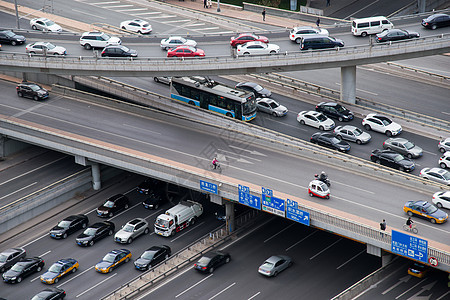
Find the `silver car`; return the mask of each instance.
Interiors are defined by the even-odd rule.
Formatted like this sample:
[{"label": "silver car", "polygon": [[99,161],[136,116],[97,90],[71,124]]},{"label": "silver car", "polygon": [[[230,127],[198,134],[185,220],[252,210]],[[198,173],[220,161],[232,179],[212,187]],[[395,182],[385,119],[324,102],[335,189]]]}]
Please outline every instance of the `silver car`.
[{"label": "silver car", "polygon": [[363,144],[367,143],[371,140],[371,136],[370,134],[365,132],[358,128],[359,127],[348,125],[344,125],[346,126],[337,126],[334,131],[334,132],[339,139],[347,140],[348,141],[355,142],[358,144]]},{"label": "silver car", "polygon": [[438,147],[441,153],[443,153],[447,151],[450,151],[450,137],[445,139],[444,139],[439,142]]},{"label": "silver car", "polygon": [[263,275],[270,277],[273,276],[273,277],[277,276],[280,272],[289,267],[293,264],[293,263],[290,257],[282,255],[275,255],[277,256],[272,256],[269,258],[259,267],[258,272]]},{"label": "silver car", "polygon": [[36,42],[34,43],[28,44],[26,47],[26,53],[35,54],[39,54],[58,55],[66,55],[67,53],[66,48],[59,46],[57,46],[49,42]]},{"label": "silver car", "polygon": [[170,85],[171,79],[173,77],[167,76],[161,76],[157,77],[153,77],[154,81],[159,83],[163,83],[169,85]]},{"label": "silver car", "polygon": [[264,112],[270,114],[271,114],[276,117],[279,116],[284,116],[288,113],[288,109],[284,106],[279,104],[279,103],[274,100],[270,98],[258,98],[256,102],[258,111]]},{"label": "silver car", "polygon": [[388,138],[383,144],[383,149],[393,150],[411,159],[412,158],[417,158],[422,156],[423,155],[423,151],[422,149],[406,139],[402,138]]},{"label": "silver car", "polygon": [[119,243],[126,243],[130,244],[135,238],[143,234],[148,234],[150,229],[149,230],[149,225],[147,221],[141,218],[135,218],[123,226],[122,229],[117,232],[114,237],[114,240]]},{"label": "silver car", "polygon": [[450,172],[447,171],[443,169],[437,168],[424,168],[420,171],[419,175],[425,179],[429,179],[443,184],[450,185]]}]

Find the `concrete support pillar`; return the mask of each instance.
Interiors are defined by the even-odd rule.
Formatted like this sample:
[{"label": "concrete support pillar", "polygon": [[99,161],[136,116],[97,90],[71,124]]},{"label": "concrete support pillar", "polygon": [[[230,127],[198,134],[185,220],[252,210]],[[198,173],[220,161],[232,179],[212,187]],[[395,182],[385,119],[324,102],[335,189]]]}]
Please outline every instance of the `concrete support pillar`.
[{"label": "concrete support pillar", "polygon": [[350,66],[346,67],[341,67],[341,77],[340,96],[340,100],[343,102],[347,102],[353,104],[357,103],[356,102],[356,66]]},{"label": "concrete support pillar", "polygon": [[99,190],[101,187],[101,182],[100,165],[97,163],[91,163],[92,175],[93,190]]},{"label": "concrete support pillar", "polygon": [[382,267],[383,267],[387,265],[391,262],[394,257],[394,255],[384,250],[382,250],[382,256],[381,254],[382,263]]},{"label": "concrete support pillar", "polygon": [[0,136],[0,160],[2,160],[6,155],[5,151],[6,143],[7,138],[5,136],[1,135]]},{"label": "concrete support pillar", "polygon": [[235,228],[235,221],[234,223],[235,218],[234,211],[234,203],[227,201],[225,203],[226,221],[227,234],[229,234],[233,232]]},{"label": "concrete support pillar", "polygon": [[422,13],[426,12],[426,0],[417,0],[418,13]]}]

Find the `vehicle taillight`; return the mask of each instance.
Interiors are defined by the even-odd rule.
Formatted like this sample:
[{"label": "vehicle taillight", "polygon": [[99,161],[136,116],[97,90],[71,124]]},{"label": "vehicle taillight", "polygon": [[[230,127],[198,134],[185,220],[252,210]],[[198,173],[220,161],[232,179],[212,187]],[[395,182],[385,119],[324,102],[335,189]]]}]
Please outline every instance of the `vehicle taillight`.
[{"label": "vehicle taillight", "polygon": [[385,144],[385,142],[383,142],[383,147]]},{"label": "vehicle taillight", "polygon": [[206,267],[202,267],[202,270],[206,270],[208,268]]}]

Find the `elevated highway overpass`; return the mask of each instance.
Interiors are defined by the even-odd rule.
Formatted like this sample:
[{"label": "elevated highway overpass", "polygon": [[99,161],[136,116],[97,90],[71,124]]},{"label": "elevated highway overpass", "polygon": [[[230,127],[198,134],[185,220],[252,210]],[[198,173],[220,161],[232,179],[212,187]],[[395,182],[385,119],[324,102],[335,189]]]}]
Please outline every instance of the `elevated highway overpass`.
[{"label": "elevated highway overpass", "polygon": [[[213,124],[194,122],[174,115],[157,113],[150,110],[141,111],[130,105],[117,102],[113,109],[62,97],[55,97],[58,105],[37,105],[28,109],[26,113],[17,112],[17,108],[5,107],[0,118],[0,133],[8,137],[74,155],[77,161],[103,164],[154,177],[200,191],[200,179],[218,184],[218,197],[212,197],[212,201],[220,201],[220,196],[238,202],[238,184],[249,186],[253,195],[260,195],[261,187],[272,188],[276,197],[298,201],[300,209],[310,212],[312,225],[366,243],[370,253],[381,255],[382,249],[390,251],[391,234],[381,235],[377,225],[381,219],[389,217],[389,229],[400,230],[406,217],[400,209],[405,201],[411,199],[422,199],[445,187],[424,181],[417,177],[386,169],[348,155],[323,151],[293,138],[291,142],[281,135],[275,133],[264,136],[240,133],[237,127],[231,129],[230,122],[237,123],[226,118],[218,117]],[[438,258],[440,270],[450,271],[450,247],[448,243],[448,223],[443,227],[421,224],[419,237],[428,239],[429,255]],[[325,165],[333,180],[332,197],[327,201],[317,199],[307,200],[306,187],[314,173]],[[210,157],[219,149],[230,152],[222,159],[223,173],[209,171]],[[98,122],[91,121],[101,115],[105,117]],[[241,162],[244,157],[252,163]]]}]

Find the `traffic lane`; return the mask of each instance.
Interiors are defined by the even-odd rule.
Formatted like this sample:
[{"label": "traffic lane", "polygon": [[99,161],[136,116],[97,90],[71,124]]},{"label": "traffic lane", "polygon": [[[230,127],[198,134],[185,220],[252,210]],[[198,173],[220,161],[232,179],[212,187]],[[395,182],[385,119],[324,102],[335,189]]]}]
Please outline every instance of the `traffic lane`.
[{"label": "traffic lane", "polygon": [[[153,245],[165,244],[169,245],[174,253],[215,228],[223,224],[214,218],[215,205],[204,203],[205,211],[197,224],[179,233],[174,237],[164,238],[153,234],[153,224],[156,217],[173,205],[166,203],[158,210],[146,210],[141,204],[145,196],[136,192],[133,186],[127,194],[134,206],[110,219],[116,226],[116,232],[130,219],[136,217],[144,217],[149,223],[152,232],[147,236],[142,236],[136,239],[132,244],[124,245],[114,242],[113,237],[107,237],[90,247],[80,247],[75,244],[75,238],[82,230],[70,236],[65,240],[55,240],[50,238],[46,232],[37,237],[35,242],[24,244],[29,256],[42,256],[46,262],[46,268],[59,259],[70,256],[78,260],[81,268],[76,273],[68,276],[55,285],[65,289],[70,296],[75,294],[81,299],[96,299],[142,273],[134,268],[133,262],[146,249]],[[103,281],[105,277],[96,272],[93,267],[109,250],[125,248],[132,251],[133,259],[127,264],[114,271],[112,280]],[[25,291],[30,294],[20,294],[22,290],[14,289],[14,285],[8,285],[8,297],[12,296],[16,299],[22,299],[31,295],[30,290]],[[30,278],[28,286],[38,292],[42,286],[37,275]],[[91,209],[88,215],[91,224],[105,220],[95,216],[95,209]],[[103,194],[103,199],[99,199],[97,206],[109,196]],[[80,286],[87,287],[81,296]],[[102,287],[98,289],[89,289],[98,284]],[[92,286],[86,286],[87,282],[91,282]],[[178,197],[172,200],[178,202]]]},{"label": "traffic lane", "polygon": [[[227,170],[225,174],[239,178],[244,174],[250,174],[258,177],[258,183],[264,186],[271,187],[277,184],[276,190],[303,197],[307,195],[306,188],[313,175],[318,172],[317,162],[298,160],[294,160],[294,163],[277,153],[254,147],[249,140],[244,144],[238,141],[232,141],[231,144],[239,148],[243,147],[248,151],[253,149],[271,159],[261,165],[262,157],[252,157],[244,163],[236,163],[239,158],[244,157],[242,150],[230,149],[226,136],[211,134],[198,135],[198,131],[191,132],[186,125],[158,121],[134,115],[132,121],[127,119],[125,115],[117,114],[105,107],[97,107],[95,111],[91,111],[94,107],[89,105],[88,109],[81,109],[82,113],[77,113],[75,109],[71,109],[71,115],[60,114],[61,119],[68,118],[66,122],[51,122],[52,126],[63,126],[63,130],[74,131],[101,140],[112,141],[121,145],[125,144],[132,148],[139,150],[144,144],[146,152],[173,160],[178,159],[185,163],[190,163],[201,168],[207,168],[211,159],[200,155],[211,145],[218,150],[225,150],[227,161],[223,165]],[[372,180],[359,175],[346,173],[342,176],[341,170],[331,167],[325,168],[319,167],[329,173],[333,181],[342,182],[350,191],[362,187],[366,191],[368,186],[375,191],[380,190],[387,193],[378,196],[390,199],[413,199],[418,198],[417,193],[404,188],[400,190],[394,185],[389,184],[385,185],[381,182]],[[357,208],[358,215],[371,219],[375,216],[370,210],[371,206],[378,209],[381,219],[387,214],[400,214],[394,221],[400,229],[403,222],[402,204],[391,203],[387,206],[381,208],[377,207],[378,195],[367,195],[358,198],[337,194],[332,189],[332,196],[338,196],[345,200],[331,202],[335,205],[341,210],[354,213],[355,206],[351,202],[361,203]],[[78,114],[87,120],[75,120],[85,124],[101,115],[105,117],[103,123],[93,123],[88,129],[73,123],[73,113]],[[431,233],[438,236],[447,233],[436,230]],[[306,177],[299,176],[298,170],[311,175]],[[127,126],[123,126],[118,120],[127,120]],[[266,175],[268,167],[272,169],[271,176]],[[164,128],[162,132],[154,132],[158,128]],[[125,130],[128,134],[117,134]],[[140,139],[136,141],[134,137],[139,135]],[[174,144],[172,140],[183,141]],[[64,106],[61,98],[60,105]],[[287,163],[289,167],[283,168]],[[148,126],[150,121],[153,126]],[[173,135],[166,133],[170,131]],[[366,183],[370,180],[370,185]]]},{"label": "traffic lane", "polygon": [[[406,0],[396,1],[380,0],[375,2],[367,1],[349,2],[349,4],[344,6],[336,11],[333,11],[330,15],[330,17],[350,20],[350,18],[360,18],[380,15],[384,16],[388,16],[396,12],[404,7],[410,3]],[[333,9],[333,1],[330,1],[330,9]]]},{"label": "traffic lane", "polygon": [[[223,250],[231,254],[231,262],[215,270],[212,275],[200,273],[192,269],[170,282],[159,287],[142,299],[168,298],[183,299],[209,299],[214,296],[218,299],[249,299],[255,296],[256,299],[270,299],[274,298],[293,299],[298,298],[298,294],[313,299],[329,299],[340,292],[343,287],[349,286],[374,270],[379,266],[380,262],[379,258],[366,254],[364,245],[352,241],[346,240],[332,234],[275,217],[267,215],[268,221],[258,224],[247,234]],[[269,257],[276,254],[289,255],[294,261],[294,265],[281,273],[275,278],[266,278],[258,273],[258,267]],[[327,281],[327,288],[323,289],[323,283]],[[283,288],[279,289],[282,281]]]},{"label": "traffic lane", "polygon": [[85,167],[75,163],[73,157],[56,152],[49,151],[44,154],[27,161],[23,164],[17,165],[0,172],[0,200],[1,206],[6,205],[52,184],[57,182],[62,179],[74,174],[84,169]]},{"label": "traffic lane", "polygon": [[417,299],[421,298],[434,299],[447,299],[450,294],[448,287],[448,273],[444,272],[440,270],[431,268],[425,277],[421,279],[410,275],[407,272],[408,268],[413,262],[405,258],[397,257],[400,261],[399,266],[383,277],[375,284],[359,295],[358,299],[366,300],[367,299],[381,300],[386,299]]}]

